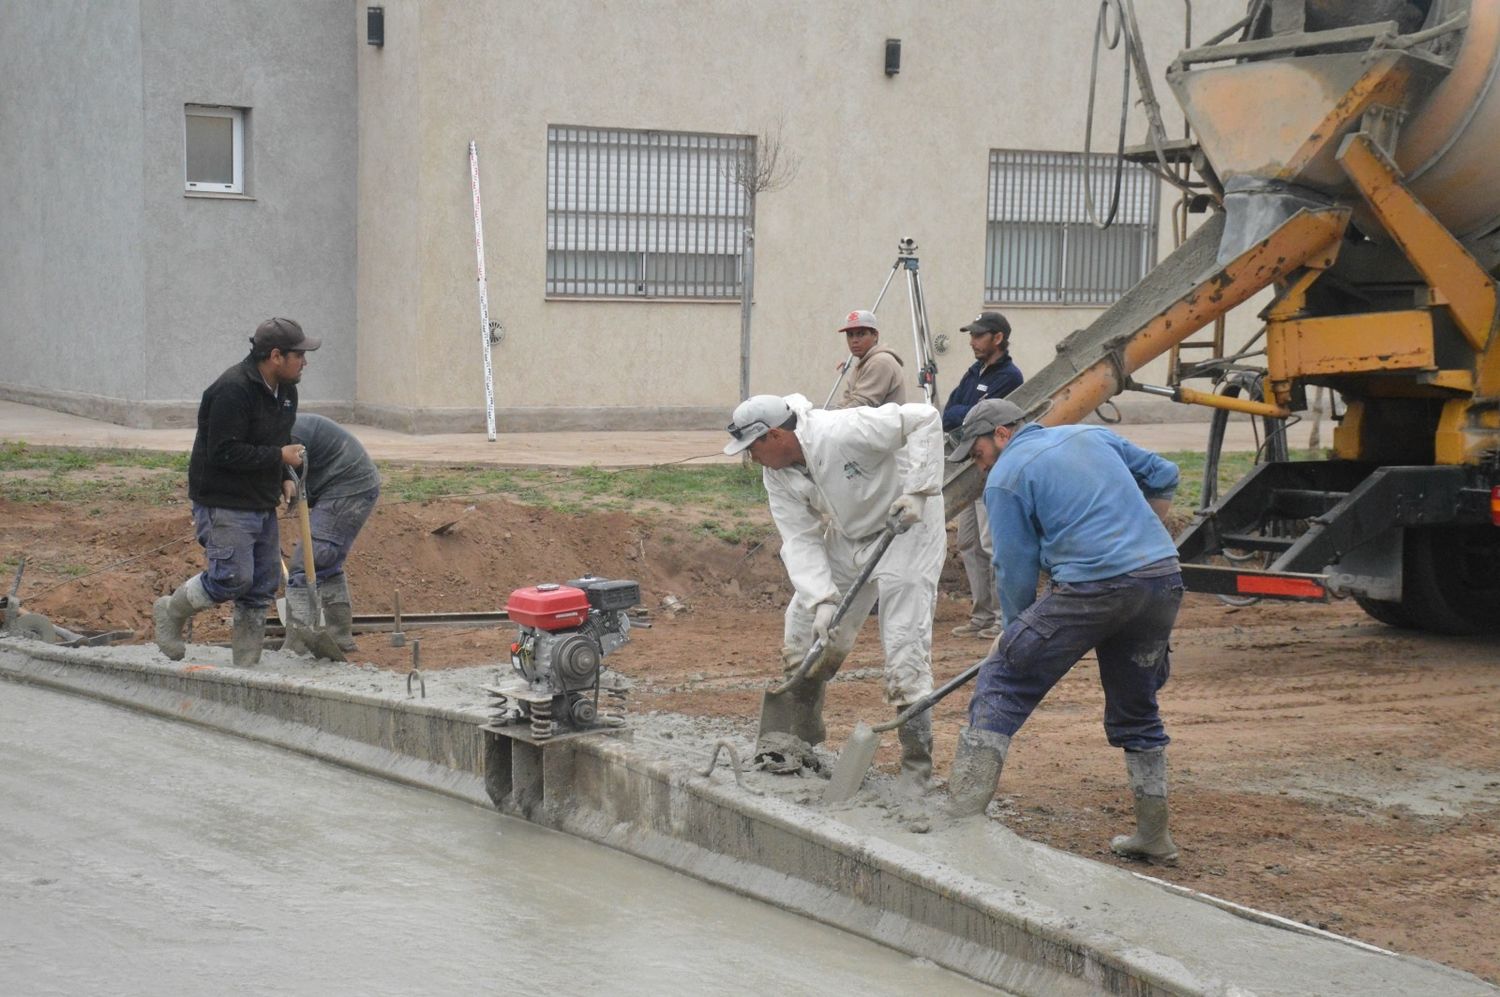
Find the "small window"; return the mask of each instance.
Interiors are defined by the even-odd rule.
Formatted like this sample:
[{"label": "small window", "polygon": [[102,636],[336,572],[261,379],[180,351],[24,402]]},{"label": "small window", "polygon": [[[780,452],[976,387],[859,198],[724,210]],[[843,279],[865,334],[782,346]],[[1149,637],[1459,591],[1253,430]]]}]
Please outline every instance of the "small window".
[{"label": "small window", "polygon": [[1014,303],[1110,306],[1156,264],[1159,181],[1148,171],[1136,164],[1126,164],[1121,179],[1119,207],[1110,228],[1097,229],[1085,210],[1085,183],[1101,216],[1108,208],[1113,188],[1114,158],[1106,154],[1093,154],[1087,161],[1081,153],[992,150],[990,157],[987,224],[985,301],[996,304]]},{"label": "small window", "polygon": [[187,192],[244,193],[244,110],[239,108],[185,105],[185,188]]},{"label": "small window", "polygon": [[754,159],[755,141],[751,136],[560,126],[548,127],[546,294],[551,297],[667,298],[721,300],[738,298],[741,290],[741,244],[750,209],[749,199],[733,177]]}]

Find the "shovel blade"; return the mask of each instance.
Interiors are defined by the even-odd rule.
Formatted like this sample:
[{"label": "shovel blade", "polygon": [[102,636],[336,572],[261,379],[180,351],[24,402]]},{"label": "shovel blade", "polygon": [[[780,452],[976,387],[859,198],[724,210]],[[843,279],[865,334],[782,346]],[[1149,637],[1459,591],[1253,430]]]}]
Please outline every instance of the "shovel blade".
[{"label": "shovel blade", "polygon": [[880,742],[879,734],[861,721],[855,727],[838,758],[823,797],[824,805],[847,801],[858,791],[875,758]]},{"label": "shovel blade", "polygon": [[347,661],[346,655],[338,645],[334,637],[325,630],[288,624],[287,628],[288,632],[294,632],[303,645],[317,658],[343,662]]}]

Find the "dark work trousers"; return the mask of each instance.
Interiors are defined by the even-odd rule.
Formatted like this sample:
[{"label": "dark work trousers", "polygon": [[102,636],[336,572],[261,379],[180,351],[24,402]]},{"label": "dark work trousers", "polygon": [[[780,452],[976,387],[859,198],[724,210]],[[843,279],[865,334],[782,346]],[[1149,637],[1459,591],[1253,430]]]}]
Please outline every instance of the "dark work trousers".
[{"label": "dark work trousers", "polygon": [[232,601],[248,608],[264,608],[272,602],[281,579],[279,529],[276,510],[245,510],[206,506],[194,503],[193,520],[198,541],[204,549],[208,565],[202,576],[204,590],[217,603]]},{"label": "dark work trousers", "polygon": [[[355,495],[321,499],[309,512],[313,546],[314,569],[319,583],[342,574],[345,562],[355,540],[377,503],[379,486]],[[290,588],[306,587],[306,581],[300,538],[293,551],[288,584]]]},{"label": "dark work trousers", "polygon": [[1179,571],[1168,574],[1144,578],[1130,573],[1099,581],[1053,584],[1047,593],[1007,626],[995,651],[981,666],[969,716],[970,726],[1010,736],[1017,732],[1047,693],[1086,652],[1095,648],[1105,697],[1104,726],[1109,744],[1132,752],[1161,748],[1169,742],[1159,714],[1156,694],[1169,678],[1169,636],[1185,590]]}]

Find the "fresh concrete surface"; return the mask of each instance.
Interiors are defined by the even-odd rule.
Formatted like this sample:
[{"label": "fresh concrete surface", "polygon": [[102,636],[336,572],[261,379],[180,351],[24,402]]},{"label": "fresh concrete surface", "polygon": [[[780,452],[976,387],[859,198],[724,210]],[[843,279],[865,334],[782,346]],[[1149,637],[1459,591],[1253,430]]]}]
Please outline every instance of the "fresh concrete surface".
[{"label": "fresh concrete surface", "polygon": [[70,650],[10,638],[0,645],[0,675],[89,695],[267,741],[480,803],[497,799],[501,809],[638,855],[837,926],[1017,993],[1244,994],[1496,994],[1473,976],[1181,891],[1155,880],[1027,842],[990,821],[948,821],[936,814],[937,799],[901,801],[877,778],[847,806],[820,808],[822,780],[750,773],[741,788],[725,770],[701,775],[714,744],[723,738],[746,754],[751,732],[726,724],[669,715],[635,717],[630,735],[569,739],[535,755],[503,738],[481,742],[477,728],[486,704],[481,686],[495,677],[498,666],[430,673],[424,700],[408,697],[405,676],[356,666],[319,664],[270,651],[254,671],[227,668],[227,650],[195,646],[184,663],[167,662],[151,646]]},{"label": "fresh concrete surface", "polygon": [[[348,425],[375,459],[511,466],[580,466],[623,467],[674,462],[731,463],[741,458],[723,456],[720,451],[728,435],[719,431],[573,432],[500,433],[492,444],[483,433],[453,433],[416,436],[368,426]],[[9,401],[0,401],[0,439],[42,445],[119,448],[187,452],[191,447],[195,430],[132,428]],[[1206,444],[1207,422],[1121,424],[1110,427],[1136,444],[1161,452],[1201,450]],[[1249,419],[1233,419],[1226,437],[1226,449],[1245,451],[1257,447]],[[1293,448],[1306,447],[1310,423],[1291,430]],[[1321,428],[1322,446],[1332,445],[1333,424],[1325,421]]]}]

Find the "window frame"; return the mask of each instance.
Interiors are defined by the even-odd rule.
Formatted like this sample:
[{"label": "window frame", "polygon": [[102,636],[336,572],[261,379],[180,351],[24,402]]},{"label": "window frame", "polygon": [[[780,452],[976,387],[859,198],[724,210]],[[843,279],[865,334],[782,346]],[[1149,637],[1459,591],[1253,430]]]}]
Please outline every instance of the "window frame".
[{"label": "window frame", "polygon": [[708,303],[738,302],[744,292],[744,232],[753,224],[754,200],[731,177],[740,168],[754,169],[757,141],[752,135],[548,123],[546,140],[545,207],[547,221],[543,286],[545,300],[578,300]]},{"label": "window frame", "polygon": [[[245,194],[245,146],[244,141],[246,108],[217,105],[185,104],[183,119],[183,153],[185,194]],[[232,148],[231,152],[233,179],[229,184],[195,181],[187,177],[188,149],[188,125],[190,117],[213,117],[230,119],[232,124],[231,135]]]},{"label": "window frame", "polygon": [[[1141,279],[1159,262],[1161,179],[1138,164],[1126,163],[1119,214],[1109,229],[1100,230],[1088,219],[1081,186],[1092,178],[1095,209],[1102,214],[1109,205],[1110,185],[1106,177],[1113,168],[1113,154],[1093,153],[1086,161],[1082,151],[993,149],[988,152],[983,298],[988,306],[1005,307],[1108,308]],[[1023,243],[1040,257],[1013,264],[1000,254],[1007,243]],[[1014,289],[1006,288],[1007,274],[1030,273],[1030,280],[1018,280]],[[1116,286],[1108,277],[1128,272],[1124,285]],[[1007,187],[1005,169],[1014,171]]]}]

